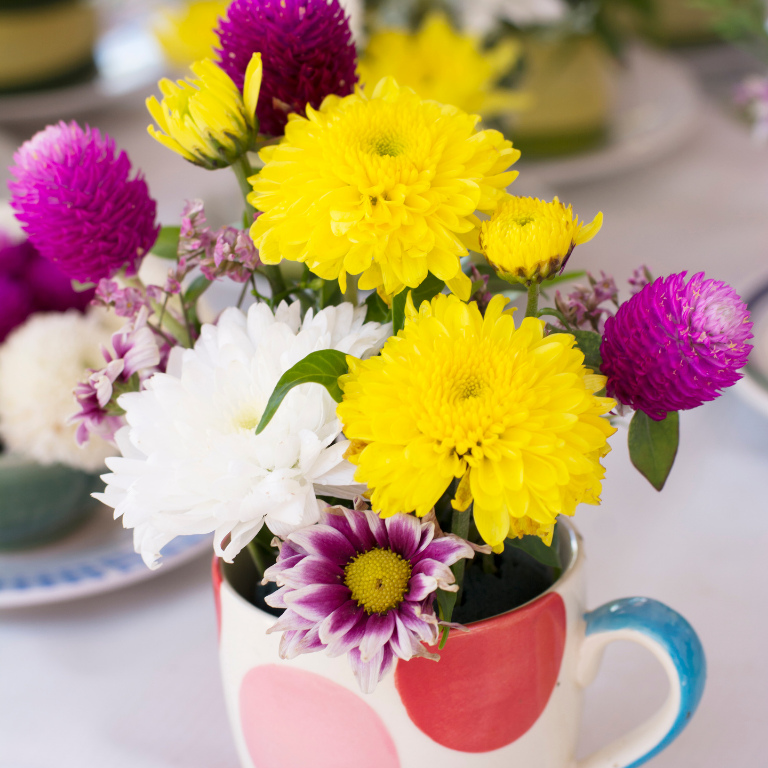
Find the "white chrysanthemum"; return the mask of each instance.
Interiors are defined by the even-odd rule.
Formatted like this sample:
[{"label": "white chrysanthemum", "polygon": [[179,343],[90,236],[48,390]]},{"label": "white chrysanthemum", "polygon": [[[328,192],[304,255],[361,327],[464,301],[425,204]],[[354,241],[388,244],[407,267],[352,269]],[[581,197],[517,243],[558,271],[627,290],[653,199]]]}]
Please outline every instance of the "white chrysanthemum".
[{"label": "white chrysanthemum", "polygon": [[215,551],[230,561],[266,523],[273,533],[283,535],[318,520],[317,493],[350,498],[365,488],[353,483],[354,467],[342,458],[348,442],[335,442],[342,430],[334,401],[320,384],[296,386],[288,395],[267,428],[258,436],[254,430],[281,375],[312,351],[333,348],[363,358],[379,351],[392,327],[364,322],[365,310],[345,303],[301,318],[299,302],[289,306],[282,302],[275,314],[263,303],[252,306],[247,315],[234,307],[223,312],[216,326],[206,325],[193,350],[173,350],[166,374],[154,374],[142,392],[123,394],[118,401],[125,410],[128,424],[115,435],[123,456],[106,462],[114,474],[105,475],[106,491],[96,497],[113,507],[128,528],[133,528],[135,548],[150,567],[157,567],[161,548],[177,535],[215,532]]},{"label": "white chrysanthemum", "polygon": [[44,464],[60,463],[91,472],[103,470],[105,457],[115,454],[114,447],[100,439],[94,439],[84,449],[77,446],[75,439],[76,426],[66,423],[76,407],[72,391],[76,384],[87,375],[86,368],[102,368],[105,363],[99,346],[108,344],[116,325],[103,310],[91,310],[86,316],[71,310],[65,313],[43,313],[34,315],[8,337],[0,348],[0,435],[8,450]]}]

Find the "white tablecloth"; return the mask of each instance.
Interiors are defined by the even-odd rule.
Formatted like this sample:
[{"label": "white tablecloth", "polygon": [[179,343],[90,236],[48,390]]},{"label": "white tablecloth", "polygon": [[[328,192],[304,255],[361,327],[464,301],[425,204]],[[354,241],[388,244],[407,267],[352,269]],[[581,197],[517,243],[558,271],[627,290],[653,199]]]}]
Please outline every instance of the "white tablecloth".
[{"label": "white tablecloth", "polygon": [[[607,467],[603,506],[580,508],[575,521],[586,538],[590,603],[593,607],[614,597],[640,595],[661,599],[685,615],[700,634],[708,655],[709,680],[702,704],[690,726],[672,746],[651,763],[656,768],[763,768],[768,760],[768,684],[766,595],[768,423],[729,393],[714,404],[682,416],[682,439],[676,466],[664,492],[659,495],[629,464],[624,438],[618,434]],[[0,613],[0,768],[236,768],[217,670],[216,630],[207,559],[134,587],[79,602]],[[656,275],[686,269],[740,284],[764,268],[768,251],[768,153],[751,146],[747,131],[710,107],[703,112],[699,134],[672,156],[630,175],[556,191],[585,219],[604,211],[605,228],[593,242],[578,249],[571,266],[610,271],[623,281],[635,265],[645,262]],[[663,672],[645,650],[618,643],[609,648],[602,671],[587,693],[581,753],[585,754],[636,725],[659,705],[667,692]],[[108,130],[144,169],[164,221],[178,220],[178,191],[206,197],[214,224],[231,219],[239,201],[236,183],[227,172],[208,173],[177,160],[143,133],[147,118],[139,110],[92,117],[92,123]]]}]

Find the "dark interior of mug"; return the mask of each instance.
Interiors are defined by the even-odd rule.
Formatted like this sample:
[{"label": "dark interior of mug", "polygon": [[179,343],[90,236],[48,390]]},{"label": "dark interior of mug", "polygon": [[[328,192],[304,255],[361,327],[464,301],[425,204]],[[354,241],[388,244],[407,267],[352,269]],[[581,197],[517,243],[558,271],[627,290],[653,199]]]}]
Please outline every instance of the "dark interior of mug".
[{"label": "dark interior of mug", "polygon": [[[495,616],[517,608],[535,599],[553,586],[572,566],[576,556],[577,540],[573,530],[568,524],[558,523],[555,530],[554,548],[559,556],[560,568],[543,564],[508,540],[503,553],[498,555],[476,555],[466,572],[459,603],[454,612],[453,621],[466,624]],[[277,589],[275,583],[261,584],[254,564],[248,552],[243,549],[231,564],[223,563],[223,576],[238,594],[253,605],[273,615],[280,615],[282,610],[270,608],[263,599]]]}]

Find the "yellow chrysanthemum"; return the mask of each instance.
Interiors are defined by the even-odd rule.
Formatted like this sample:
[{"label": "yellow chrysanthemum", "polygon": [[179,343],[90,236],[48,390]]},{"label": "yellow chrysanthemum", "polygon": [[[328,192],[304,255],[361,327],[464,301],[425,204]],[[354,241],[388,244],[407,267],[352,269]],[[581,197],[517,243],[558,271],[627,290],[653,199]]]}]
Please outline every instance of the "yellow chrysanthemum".
[{"label": "yellow chrysanthemum", "polygon": [[176,152],[192,163],[211,169],[229,166],[254,145],[258,128],[255,114],[262,78],[261,53],[254,53],[247,69],[243,94],[228,75],[210,59],[198,61],[190,67],[198,79],[180,80],[176,83],[164,78],[158,84],[164,96],[161,104],[154,95],[147,99],[147,108],[162,131],[150,125],[147,131],[158,141]]},{"label": "yellow chrysanthemum", "polygon": [[572,515],[578,503],[598,504],[604,470],[599,460],[610,450],[606,439],[616,431],[602,415],[614,408],[615,400],[595,396],[606,380],[583,366],[584,358],[569,333],[544,335],[544,321],[527,317],[516,330],[511,313],[503,311],[508,299],[498,295],[492,299],[483,318],[475,303],[466,304],[454,296],[439,295],[416,312],[409,298],[405,329],[387,341],[380,355],[363,362],[349,357],[350,373],[339,380],[345,396],[336,410],[352,443],[346,457],[358,466],[354,479],[369,486],[373,509],[384,518],[402,511],[426,515],[455,478],[461,478],[453,507],[464,510],[474,500],[474,519],[482,538],[499,552],[505,538],[535,533],[550,544],[557,515]]},{"label": "yellow chrysanthemum", "polygon": [[185,66],[197,60],[212,56],[213,48],[219,43],[215,30],[219,18],[225,15],[229,3],[216,0],[199,0],[187,3],[182,9],[164,8],[160,10],[154,31],[168,59],[175,64]]},{"label": "yellow chrysanthemum", "polygon": [[475,211],[492,211],[518,173],[505,171],[520,155],[498,131],[476,131],[477,118],[456,108],[420,99],[410,88],[400,87],[393,78],[384,78],[369,97],[360,92],[343,98],[328,96],[317,112],[308,106],[306,118],[291,114],[281,144],[263,149],[260,155],[266,166],[251,180],[254,190],[248,200],[263,213],[250,230],[264,264],[278,264],[282,258],[306,263],[315,274],[326,279],[338,279],[344,291],[347,274],[360,275],[361,289],[383,288],[389,296],[420,284],[430,271],[464,298],[469,298],[470,280],[461,271],[459,258],[467,254],[467,243],[476,248],[479,223]]},{"label": "yellow chrysanthemum", "polygon": [[498,206],[490,220],[482,223],[480,238],[480,248],[489,263],[501,277],[509,281],[522,283],[539,282],[557,273],[563,268],[575,246],[588,242],[598,233],[602,226],[603,216],[600,212],[588,226],[574,218],[571,206],[566,207],[555,197],[551,203],[532,198],[511,196]]},{"label": "yellow chrysanthemum", "polygon": [[420,31],[412,33],[396,29],[379,31],[372,36],[360,61],[358,69],[361,82],[371,88],[385,76],[392,76],[400,85],[411,87],[420,97],[454,105],[468,112],[490,116],[519,109],[527,103],[527,97],[519,92],[494,87],[498,80],[512,68],[521,54],[518,42],[508,39],[487,50],[483,50],[478,39],[473,36],[456,32],[443,14],[433,13],[426,17]]}]

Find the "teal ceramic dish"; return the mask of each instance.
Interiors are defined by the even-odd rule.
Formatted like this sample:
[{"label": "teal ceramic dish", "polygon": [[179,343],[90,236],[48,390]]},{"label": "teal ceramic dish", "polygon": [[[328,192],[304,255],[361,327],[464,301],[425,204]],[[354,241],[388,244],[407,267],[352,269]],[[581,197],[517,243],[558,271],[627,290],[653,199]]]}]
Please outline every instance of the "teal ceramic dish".
[{"label": "teal ceramic dish", "polygon": [[61,465],[44,466],[12,455],[0,454],[0,551],[23,549],[51,542],[65,535],[86,521],[100,505],[89,495],[104,487],[98,475],[90,474]]}]

